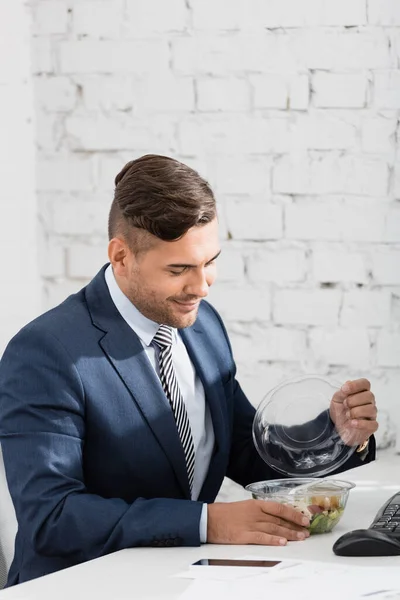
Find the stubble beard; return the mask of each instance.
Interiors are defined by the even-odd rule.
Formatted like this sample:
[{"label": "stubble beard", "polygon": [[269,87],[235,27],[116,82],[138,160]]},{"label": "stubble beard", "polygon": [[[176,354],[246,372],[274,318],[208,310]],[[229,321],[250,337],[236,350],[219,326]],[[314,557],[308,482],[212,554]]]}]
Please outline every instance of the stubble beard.
[{"label": "stubble beard", "polygon": [[130,284],[129,288],[126,295],[132,303],[144,316],[153,321],[160,324],[164,324],[174,328],[181,329],[189,327],[193,325],[197,318],[198,312],[198,307],[186,315],[177,315],[173,309],[175,302],[172,298],[168,298],[161,302],[156,296],[154,292],[138,285]]}]

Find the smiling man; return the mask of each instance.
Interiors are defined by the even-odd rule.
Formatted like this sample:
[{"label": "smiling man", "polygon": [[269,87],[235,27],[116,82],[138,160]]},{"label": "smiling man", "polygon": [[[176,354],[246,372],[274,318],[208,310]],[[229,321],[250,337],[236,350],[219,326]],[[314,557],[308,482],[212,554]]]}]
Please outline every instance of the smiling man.
[{"label": "smiling man", "polygon": [[[168,157],[149,155],[128,163],[116,177],[115,194],[109,217],[109,261],[86,287],[22,329],[11,341],[0,364],[0,432],[7,477],[18,521],[14,560],[9,575],[8,586],[122,549],[135,546],[197,545],[203,542],[276,545],[307,538],[308,520],[289,506],[255,500],[230,503],[214,503],[225,475],[242,485],[278,476],[259,457],[252,442],[252,424],[255,412],[236,379],[236,368],[227,334],[219,315],[205,299],[216,277],[216,263],[220,251],[215,200],[209,185],[193,169]],[[377,427],[375,402],[367,380],[350,381],[332,398],[331,417],[353,431],[362,451],[354,454],[342,470],[374,459],[373,434]]]}]

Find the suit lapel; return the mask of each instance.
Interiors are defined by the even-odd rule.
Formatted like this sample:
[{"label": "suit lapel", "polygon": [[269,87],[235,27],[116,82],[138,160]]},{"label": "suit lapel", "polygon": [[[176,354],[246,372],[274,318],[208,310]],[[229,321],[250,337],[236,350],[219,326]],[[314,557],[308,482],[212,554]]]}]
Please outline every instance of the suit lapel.
[{"label": "suit lapel", "polygon": [[86,288],[86,296],[90,313],[94,325],[105,332],[99,343],[133,397],[133,398],[168,458],[186,498],[190,498],[190,491],[184,454],[177,429],[175,420],[158,378],[146,355],[140,340],[121,316],[111,299],[104,277],[105,266]]}]

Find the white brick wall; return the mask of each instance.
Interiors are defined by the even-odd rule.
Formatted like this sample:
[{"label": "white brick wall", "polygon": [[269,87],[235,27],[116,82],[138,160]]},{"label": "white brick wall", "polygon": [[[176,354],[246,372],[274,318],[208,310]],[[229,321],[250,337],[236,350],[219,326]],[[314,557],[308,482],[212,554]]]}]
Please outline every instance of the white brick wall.
[{"label": "white brick wall", "polygon": [[2,184],[0,203],[0,247],[2,258],[0,304],[0,357],[7,342],[26,322],[36,316],[40,308],[40,280],[39,280],[36,230],[37,212],[34,177],[35,160],[34,147],[32,82],[29,41],[30,37],[30,13],[26,4],[21,0],[3,0],[0,4],[0,174]]},{"label": "white brick wall", "polygon": [[400,3],[396,0],[232,0],[227,11],[225,0],[34,0],[33,38],[37,128],[39,202],[41,219],[40,265],[48,307],[88,281],[105,259],[106,219],[116,173],[126,161],[147,152],[167,153],[191,164],[210,180],[218,197],[223,251],[219,264],[220,277],[210,295],[227,322],[239,368],[239,378],[255,405],[269,388],[286,377],[306,371],[319,371],[340,380],[361,376],[370,376],[382,407],[394,407],[399,401],[400,262],[400,161],[399,138],[400,90]]}]

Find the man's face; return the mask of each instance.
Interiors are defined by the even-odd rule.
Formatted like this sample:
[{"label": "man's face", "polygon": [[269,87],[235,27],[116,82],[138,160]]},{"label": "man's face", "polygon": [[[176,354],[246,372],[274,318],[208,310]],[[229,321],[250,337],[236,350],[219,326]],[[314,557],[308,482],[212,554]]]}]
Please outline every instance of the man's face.
[{"label": "man's face", "polygon": [[192,325],[196,319],[201,299],[207,297],[209,288],[216,278],[216,266],[215,261],[220,251],[218,239],[218,223],[216,218],[208,224],[193,227],[179,240],[171,242],[159,240],[146,252],[136,257],[128,250],[125,268],[121,271],[113,265],[117,280],[123,292],[143,315],[156,322],[179,328],[184,328]]}]

